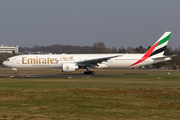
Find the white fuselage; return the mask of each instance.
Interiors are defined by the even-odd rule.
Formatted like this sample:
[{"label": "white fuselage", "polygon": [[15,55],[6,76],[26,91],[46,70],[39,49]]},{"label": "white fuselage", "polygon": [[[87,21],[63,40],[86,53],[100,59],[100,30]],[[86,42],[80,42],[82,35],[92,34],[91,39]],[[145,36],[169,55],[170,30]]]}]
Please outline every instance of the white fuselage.
[{"label": "white fuselage", "polygon": [[[95,72],[91,70],[94,68],[134,68],[147,65],[151,65],[152,64],[166,61],[171,60],[172,56],[165,56],[164,53],[165,50],[171,34],[171,32],[165,32],[155,43],[151,48],[149,48],[147,52],[143,54],[54,54],[38,55],[40,54],[34,55],[20,55],[8,58],[7,60],[3,62],[3,65],[13,68],[15,69],[13,70],[22,69],[53,69],[57,68],[58,69],[62,69],[63,72],[73,72],[76,70],[81,69],[85,69],[88,71],[83,73],[86,74],[95,74]],[[17,72],[15,73],[18,74]]]},{"label": "white fuselage", "polygon": [[[104,62],[97,64],[99,65],[95,67],[98,68],[131,68],[138,67],[142,66],[156,63],[157,62],[150,58],[149,58],[142,62],[136,65],[132,66],[129,66],[136,62],[142,58],[144,54],[48,54],[44,55],[21,55],[15,56],[10,58],[4,62],[3,63],[4,65],[12,68],[23,69],[61,69],[63,63],[76,63],[82,61],[106,57],[111,56],[121,56],[119,57],[112,58]],[[165,59],[161,60],[164,61],[164,60]]]}]

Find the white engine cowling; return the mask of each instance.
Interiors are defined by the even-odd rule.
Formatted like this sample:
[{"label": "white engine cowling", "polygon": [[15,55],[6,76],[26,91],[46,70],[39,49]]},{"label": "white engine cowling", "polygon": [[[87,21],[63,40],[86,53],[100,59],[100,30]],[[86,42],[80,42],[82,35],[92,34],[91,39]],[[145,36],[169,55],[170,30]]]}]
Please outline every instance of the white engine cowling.
[{"label": "white engine cowling", "polygon": [[74,71],[78,69],[78,66],[74,63],[63,63],[62,66],[62,72],[76,72]]}]

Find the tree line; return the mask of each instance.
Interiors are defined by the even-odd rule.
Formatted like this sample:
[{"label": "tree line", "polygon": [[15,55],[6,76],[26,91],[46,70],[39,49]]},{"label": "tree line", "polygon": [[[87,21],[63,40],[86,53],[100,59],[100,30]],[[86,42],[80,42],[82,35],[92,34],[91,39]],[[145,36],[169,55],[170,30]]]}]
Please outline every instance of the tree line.
[{"label": "tree line", "polygon": [[49,46],[41,46],[37,45],[33,47],[29,48],[31,47],[19,47],[19,52],[21,53],[25,53],[23,52],[27,51],[31,53],[40,51],[45,53],[60,54],[64,53],[69,54],[84,54],[101,53],[143,53],[148,49],[150,48],[150,45],[147,49],[142,47],[143,46],[136,47],[135,49],[132,47],[128,47],[126,48],[122,47],[118,49],[114,47],[110,48],[107,48],[105,44],[106,43],[101,42],[97,42],[96,44],[96,42],[91,46],[80,46],[66,45],[62,45],[56,44]]},{"label": "tree line", "polygon": [[[122,47],[118,48],[118,49],[114,47],[110,48],[107,48],[105,44],[106,43],[100,42],[96,42],[91,46],[80,46],[66,45],[62,45],[56,44],[49,46],[41,46],[37,45],[33,47],[19,47],[19,51],[20,53],[24,53],[26,51],[32,52],[36,52],[40,51],[44,53],[60,54],[64,53],[69,54],[84,54],[101,53],[130,53],[128,54],[134,53],[132,54],[140,53],[144,53],[152,46],[148,46],[147,48],[142,47],[144,46],[135,47],[137,48],[132,47],[128,47],[126,48]],[[173,50],[171,47],[166,47],[165,54],[166,55],[176,55],[176,57],[173,57],[172,61],[165,62],[163,63],[155,64],[154,67],[160,67],[164,66],[167,68],[173,68],[177,65],[180,65],[180,47]],[[3,54],[0,54],[0,64],[9,57],[16,55],[15,53],[9,54],[5,53],[1,53]]]}]

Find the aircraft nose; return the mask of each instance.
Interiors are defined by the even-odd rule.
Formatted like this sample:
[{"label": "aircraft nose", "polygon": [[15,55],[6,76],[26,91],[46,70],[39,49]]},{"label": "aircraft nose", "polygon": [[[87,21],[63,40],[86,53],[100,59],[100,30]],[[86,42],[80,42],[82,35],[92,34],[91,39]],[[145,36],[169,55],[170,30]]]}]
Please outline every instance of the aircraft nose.
[{"label": "aircraft nose", "polygon": [[7,60],[6,62],[5,60],[2,64],[5,66],[8,66]]},{"label": "aircraft nose", "polygon": [[5,60],[2,64],[5,66],[6,66]]}]

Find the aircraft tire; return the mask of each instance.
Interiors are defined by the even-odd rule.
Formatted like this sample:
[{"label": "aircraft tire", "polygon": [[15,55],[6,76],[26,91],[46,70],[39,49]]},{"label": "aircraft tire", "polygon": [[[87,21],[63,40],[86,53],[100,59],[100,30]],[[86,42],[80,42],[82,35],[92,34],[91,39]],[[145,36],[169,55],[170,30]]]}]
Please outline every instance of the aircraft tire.
[{"label": "aircraft tire", "polygon": [[95,72],[93,71],[89,72],[93,75],[95,75]]},{"label": "aircraft tire", "polygon": [[95,72],[93,71],[85,71],[84,74],[88,74],[95,75]]}]

